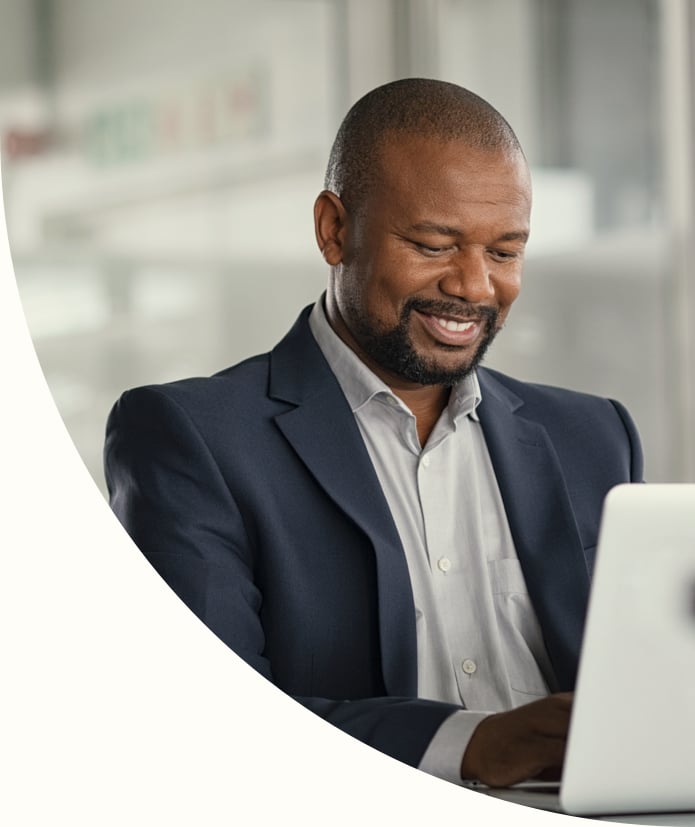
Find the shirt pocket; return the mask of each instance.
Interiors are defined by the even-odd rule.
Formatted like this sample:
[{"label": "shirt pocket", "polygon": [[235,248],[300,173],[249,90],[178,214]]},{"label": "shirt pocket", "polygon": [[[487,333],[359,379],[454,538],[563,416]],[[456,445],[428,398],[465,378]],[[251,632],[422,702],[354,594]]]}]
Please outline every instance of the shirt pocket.
[{"label": "shirt pocket", "polygon": [[513,700],[516,705],[547,695],[554,680],[550,663],[538,621],[529,596],[520,563],[515,557],[488,562],[490,580],[500,636],[500,640],[504,653]]}]

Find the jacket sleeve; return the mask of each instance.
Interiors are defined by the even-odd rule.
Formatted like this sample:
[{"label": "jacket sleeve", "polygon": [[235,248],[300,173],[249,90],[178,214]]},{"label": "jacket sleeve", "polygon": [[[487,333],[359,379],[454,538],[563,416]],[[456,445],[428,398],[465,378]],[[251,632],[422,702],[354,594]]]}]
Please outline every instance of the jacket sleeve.
[{"label": "jacket sleeve", "polygon": [[[260,611],[263,597],[254,579],[255,550],[242,514],[204,438],[181,406],[153,387],[126,392],[112,409],[107,425],[105,449],[105,472],[111,507],[139,549],[179,597],[217,636],[262,675],[273,682],[273,668],[265,653],[265,640]],[[384,697],[343,700],[312,697],[294,697],[299,702],[335,726],[371,746],[409,765],[416,767],[440,724],[459,707],[420,699]]]}]

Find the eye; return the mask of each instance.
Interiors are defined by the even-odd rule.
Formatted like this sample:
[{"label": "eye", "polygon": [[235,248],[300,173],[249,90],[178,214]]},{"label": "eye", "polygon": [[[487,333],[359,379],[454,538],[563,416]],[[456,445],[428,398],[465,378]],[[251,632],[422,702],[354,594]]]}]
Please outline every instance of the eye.
[{"label": "eye", "polygon": [[430,257],[436,257],[445,254],[453,249],[451,246],[431,246],[417,242],[413,242],[417,249],[424,255]]},{"label": "eye", "polygon": [[495,249],[491,249],[489,252],[493,259],[500,262],[506,262],[514,260],[519,257],[519,253],[506,250]]}]

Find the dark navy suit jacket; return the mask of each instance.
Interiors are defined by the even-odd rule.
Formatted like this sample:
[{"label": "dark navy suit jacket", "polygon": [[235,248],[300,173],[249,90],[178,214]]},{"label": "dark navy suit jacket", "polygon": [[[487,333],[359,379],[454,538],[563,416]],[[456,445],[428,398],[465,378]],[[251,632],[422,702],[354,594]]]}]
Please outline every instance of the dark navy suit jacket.
[{"label": "dark navy suit jacket", "polygon": [[[351,410],[308,327],[308,307],[285,338],[268,354],[254,357],[217,375],[127,391],[116,404],[108,421],[105,455],[106,476],[113,509],[149,561],[189,607],[243,659],[285,691],[342,730],[415,767],[440,724],[457,706],[418,699],[414,606],[406,562],[397,531]],[[518,555],[560,689],[573,689],[603,497],[614,484],[642,480],[641,450],[635,428],[625,409],[615,402],[569,391],[519,382],[491,370],[479,369],[482,399],[478,410]]]}]

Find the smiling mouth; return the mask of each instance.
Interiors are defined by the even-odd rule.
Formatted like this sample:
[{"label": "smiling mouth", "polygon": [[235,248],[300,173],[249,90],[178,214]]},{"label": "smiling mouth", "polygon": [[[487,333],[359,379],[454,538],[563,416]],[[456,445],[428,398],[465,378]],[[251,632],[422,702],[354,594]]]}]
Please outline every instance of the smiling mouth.
[{"label": "smiling mouth", "polygon": [[458,321],[448,318],[443,317],[431,316],[432,319],[444,329],[453,332],[463,332],[468,330],[477,322],[471,321]]},{"label": "smiling mouth", "polygon": [[415,310],[414,313],[430,336],[437,343],[444,346],[465,347],[470,345],[478,339],[482,330],[486,323],[486,319],[468,319],[454,318],[450,316],[430,314],[423,310]]}]

